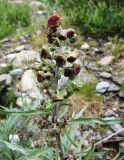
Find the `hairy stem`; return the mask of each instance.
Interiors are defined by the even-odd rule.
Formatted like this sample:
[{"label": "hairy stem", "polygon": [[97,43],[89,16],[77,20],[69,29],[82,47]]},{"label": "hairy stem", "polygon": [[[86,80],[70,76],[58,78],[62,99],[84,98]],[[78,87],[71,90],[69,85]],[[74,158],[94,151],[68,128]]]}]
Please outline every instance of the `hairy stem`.
[{"label": "hairy stem", "polygon": [[[57,146],[59,150],[59,155],[62,160],[63,157],[63,152],[61,140],[61,136],[59,132],[56,136],[57,144]],[[55,73],[55,90],[57,94],[58,87],[59,73],[59,68],[57,65]],[[53,115],[57,120],[59,109],[59,105],[60,104],[56,103],[53,110]]]}]

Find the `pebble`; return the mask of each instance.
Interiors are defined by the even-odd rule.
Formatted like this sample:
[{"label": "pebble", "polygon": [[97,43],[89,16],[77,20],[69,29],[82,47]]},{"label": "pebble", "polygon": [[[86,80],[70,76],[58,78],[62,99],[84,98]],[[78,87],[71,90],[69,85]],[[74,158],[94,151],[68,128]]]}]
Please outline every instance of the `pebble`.
[{"label": "pebble", "polygon": [[106,72],[102,72],[98,74],[100,75],[99,76],[106,79],[110,79],[111,78],[111,74]]},{"label": "pebble", "polygon": [[22,107],[26,105],[27,106],[31,105],[32,101],[29,97],[19,97],[18,99],[17,97],[16,104],[18,107]]},{"label": "pebble", "polygon": [[17,54],[16,53],[16,57],[13,62],[12,65],[14,69],[19,68],[23,68],[21,69],[25,68],[30,67],[30,65],[34,63],[36,59],[36,58],[39,53],[33,50],[23,50]]},{"label": "pebble", "polygon": [[12,70],[10,73],[11,76],[21,76],[23,74],[24,70],[20,68],[18,69]]},{"label": "pebble", "polygon": [[16,143],[20,142],[20,140],[19,135],[15,134],[10,134],[9,136],[9,140],[12,144],[16,144]]},{"label": "pebble", "polygon": [[[120,131],[120,130],[124,129],[122,125],[120,124],[115,124],[110,126],[113,131],[116,132]],[[124,136],[124,131],[123,131],[119,133],[119,135]]]},{"label": "pebble", "polygon": [[100,82],[99,82],[96,87],[96,91],[97,93],[101,93],[101,94],[106,92],[110,85],[108,82],[104,81]]},{"label": "pebble", "polygon": [[3,74],[1,75],[0,76],[0,85],[5,86],[6,85],[10,85],[12,81],[12,77],[8,74]]},{"label": "pebble", "polygon": [[15,52],[19,52],[23,50],[25,47],[24,45],[20,45],[22,46],[18,46],[15,48]]},{"label": "pebble", "polygon": [[124,98],[124,94],[121,90],[119,93],[119,97],[122,98]]},{"label": "pebble", "polygon": [[109,92],[118,92],[120,90],[119,86],[115,85],[116,84],[111,84],[108,89]]},{"label": "pebble", "polygon": [[99,61],[98,62],[99,65],[107,66],[111,64],[113,62],[114,56],[106,56]]},{"label": "pebble", "polygon": [[84,43],[81,47],[82,50],[86,50],[89,49],[90,46],[86,43]]}]

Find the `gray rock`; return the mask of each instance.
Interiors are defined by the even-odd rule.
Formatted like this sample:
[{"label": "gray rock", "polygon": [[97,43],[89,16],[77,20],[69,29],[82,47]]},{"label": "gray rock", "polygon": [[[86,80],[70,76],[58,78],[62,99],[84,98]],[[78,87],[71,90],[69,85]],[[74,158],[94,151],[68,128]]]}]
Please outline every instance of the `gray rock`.
[{"label": "gray rock", "polygon": [[100,75],[99,76],[103,78],[107,79],[111,78],[111,74],[107,72],[102,72],[98,74]]},{"label": "gray rock", "polygon": [[123,82],[122,78],[118,77],[113,77],[112,79],[114,83],[118,85],[122,85],[123,83]]},{"label": "gray rock", "polygon": [[31,99],[43,99],[43,97],[40,92],[37,84],[36,77],[33,71],[34,70],[26,70],[22,76],[22,77],[19,83],[17,83],[16,88],[21,91],[24,92],[26,92]]},{"label": "gray rock", "polygon": [[86,43],[84,43],[81,47],[82,50],[86,50],[89,49],[90,46]]},{"label": "gray rock", "polygon": [[119,93],[119,97],[122,98],[124,98],[124,94],[121,90]]},{"label": "gray rock", "polygon": [[99,93],[105,93],[109,87],[110,85],[108,82],[104,81],[100,82],[99,82],[96,87],[96,92]]},{"label": "gray rock", "polygon": [[115,84],[111,84],[108,89],[109,92],[118,92],[120,88],[116,85]]},{"label": "gray rock", "polygon": [[12,70],[10,73],[11,76],[21,76],[23,74],[24,70],[22,69],[14,69],[16,70]]},{"label": "gray rock", "polygon": [[1,86],[4,85],[2,86],[9,85],[10,85],[12,81],[12,77],[8,74],[3,74],[1,75],[0,76],[0,86]]},{"label": "gray rock", "polygon": [[22,46],[18,46],[15,48],[15,52],[19,52],[23,50],[25,47],[24,45],[20,45]]},{"label": "gray rock", "polygon": [[124,153],[124,141],[119,143],[119,147],[120,147],[122,152]]},{"label": "gray rock", "polygon": [[2,87],[6,85],[6,77],[2,75],[0,75],[0,87]]},{"label": "gray rock", "polygon": [[113,111],[114,110],[109,109],[108,108],[107,113],[106,111],[104,115],[107,117],[114,116],[117,114]]},{"label": "gray rock", "polygon": [[42,2],[36,1],[31,1],[29,5],[32,10],[34,10],[45,9],[46,8],[44,4]]},{"label": "gray rock", "polygon": [[28,106],[31,105],[32,101],[29,97],[19,97],[18,99],[17,97],[16,104],[18,107],[23,107],[24,105]]},{"label": "gray rock", "polygon": [[[113,131],[116,132],[120,131],[120,130],[124,129],[124,127],[122,125],[118,124],[115,124],[110,126]],[[119,133],[119,135],[124,136],[124,131],[123,131]]]},{"label": "gray rock", "polygon": [[32,126],[32,125],[28,127],[27,130],[28,136],[35,136],[39,134],[40,132],[40,128],[39,130],[38,126],[34,125],[36,126]]},{"label": "gray rock", "polygon": [[100,65],[106,66],[109,65],[113,62],[114,56],[106,56],[99,61],[98,62],[99,66]]},{"label": "gray rock", "polygon": [[20,140],[19,135],[15,134],[10,134],[9,136],[9,140],[12,144],[16,144],[16,143],[20,142]]},{"label": "gray rock", "polygon": [[13,68],[16,68],[14,69],[19,68],[27,68],[31,66],[35,61],[37,56],[39,53],[35,52],[37,51],[31,50],[23,50],[17,54],[16,55],[16,56],[12,64]]}]

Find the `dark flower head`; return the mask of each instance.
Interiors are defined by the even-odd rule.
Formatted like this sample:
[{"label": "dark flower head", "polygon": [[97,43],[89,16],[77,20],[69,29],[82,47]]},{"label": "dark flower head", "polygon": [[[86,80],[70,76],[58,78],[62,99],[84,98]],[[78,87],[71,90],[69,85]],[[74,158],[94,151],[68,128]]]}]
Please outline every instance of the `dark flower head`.
[{"label": "dark flower head", "polygon": [[61,17],[58,15],[53,15],[49,17],[48,20],[48,27],[51,28],[55,28],[60,26]]},{"label": "dark flower head", "polygon": [[57,66],[62,67],[64,64],[65,66],[66,61],[64,57],[61,55],[57,55],[55,58]]},{"label": "dark flower head", "polygon": [[77,59],[77,55],[75,54],[71,54],[67,57],[67,61],[71,63],[72,63]]},{"label": "dark flower head", "polygon": [[67,34],[65,30],[62,30],[59,34],[59,39],[62,40],[66,40],[67,38]]},{"label": "dark flower head", "polygon": [[74,75],[78,75],[79,73],[81,68],[79,64],[75,64],[74,63],[73,68]]},{"label": "dark flower head", "polygon": [[49,58],[50,55],[49,54],[48,50],[46,48],[42,48],[40,56],[42,57],[40,58],[45,58],[45,59]]},{"label": "dark flower head", "polygon": [[72,38],[73,37],[75,33],[74,29],[70,28],[67,30],[67,36],[68,38]]},{"label": "dark flower head", "polygon": [[75,43],[77,39],[77,35],[75,33],[74,36],[70,38],[70,43]]},{"label": "dark flower head", "polygon": [[44,76],[44,72],[40,71],[37,73],[37,80],[38,82],[42,82],[45,78]]},{"label": "dark flower head", "polygon": [[73,71],[72,68],[65,68],[64,71],[64,76],[67,77],[73,77],[74,73],[73,75]]}]

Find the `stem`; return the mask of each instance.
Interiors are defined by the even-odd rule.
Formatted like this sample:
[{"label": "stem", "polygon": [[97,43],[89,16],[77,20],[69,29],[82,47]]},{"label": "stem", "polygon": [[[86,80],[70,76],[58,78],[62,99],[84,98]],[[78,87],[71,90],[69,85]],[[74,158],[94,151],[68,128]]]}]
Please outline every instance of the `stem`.
[{"label": "stem", "polygon": [[[57,144],[57,146],[59,150],[59,155],[62,160],[63,158],[63,152],[61,140],[61,136],[59,132],[56,136]],[[58,86],[59,74],[59,68],[60,67],[56,66],[55,77],[55,91],[57,95]],[[56,117],[57,120],[59,109],[59,105],[60,104],[56,103],[53,110],[53,116]]]}]

